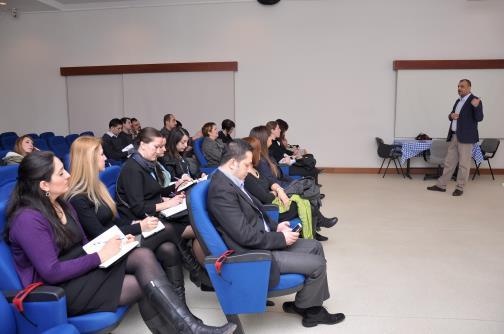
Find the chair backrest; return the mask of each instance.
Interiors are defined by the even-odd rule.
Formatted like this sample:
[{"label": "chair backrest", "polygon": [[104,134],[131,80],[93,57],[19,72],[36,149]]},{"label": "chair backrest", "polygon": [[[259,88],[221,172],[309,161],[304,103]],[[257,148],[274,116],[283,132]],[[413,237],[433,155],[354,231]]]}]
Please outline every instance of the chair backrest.
[{"label": "chair backrest", "polygon": [[26,134],[31,137],[34,141],[34,139],[38,139],[39,137],[39,135],[35,133],[28,133],[30,134]]},{"label": "chair backrest", "polygon": [[21,285],[20,281],[16,272],[14,263],[9,246],[5,242],[3,235],[6,224],[5,212],[7,205],[7,201],[2,201],[0,204],[0,237],[0,258],[0,290],[14,290],[21,289]]},{"label": "chair backrest", "polygon": [[113,199],[115,200],[116,194],[116,185],[121,169],[121,167],[117,166],[111,166],[106,168],[101,172],[100,173],[100,180],[104,183]]},{"label": "chair backrest", "polygon": [[15,143],[18,138],[18,136],[16,135],[10,135],[6,136],[3,136],[0,140],[0,142],[3,148],[9,150],[13,150],[14,148]]},{"label": "chair backrest", "polygon": [[38,139],[34,139],[34,146],[38,149],[42,151],[48,151],[50,150],[47,144],[47,143],[46,139],[42,138],[36,138]]},{"label": "chair backrest", "polygon": [[445,159],[446,155],[448,151],[449,142],[445,140],[433,140],[430,149],[430,156],[428,161],[433,164],[439,165],[443,163]]},{"label": "chair backrest", "polygon": [[210,180],[205,180],[192,187],[187,198],[189,211],[189,215],[191,223],[198,239],[204,249],[205,253],[214,256],[219,256],[225,252],[228,248],[215,228],[208,214],[207,207],[207,197]]},{"label": "chair backrest", "polygon": [[9,200],[16,183],[15,179],[14,181],[7,183],[1,186],[0,187],[0,202],[6,202]]},{"label": "chair backrest", "polygon": [[4,158],[7,153],[11,151],[6,149],[1,149],[0,152],[0,159]]},{"label": "chair backrest", "polygon": [[65,139],[68,145],[71,146],[73,142],[74,141],[80,136],[77,134],[70,134],[66,136]]},{"label": "chair backrest", "polygon": [[202,150],[202,144],[204,137],[200,137],[194,141],[194,151],[199,162],[202,167],[206,166],[208,163],[208,162],[205,157]]},{"label": "chair backrest", "polygon": [[376,137],[375,140],[377,144],[377,153],[380,158],[390,158],[392,154],[394,148],[392,145],[388,145],[384,143],[383,139]]},{"label": "chair backrest", "polygon": [[482,152],[483,150],[483,154],[491,154],[491,159],[494,156],[500,144],[500,140],[498,139],[492,138],[488,138],[483,140],[481,146],[480,145]]},{"label": "chair backrest", "polygon": [[44,132],[40,134],[39,137],[40,138],[47,140],[48,139],[55,136],[54,132]]},{"label": "chair backrest", "polygon": [[68,153],[70,148],[67,142],[63,136],[55,136],[51,137],[47,140],[49,148],[57,156],[62,160],[64,160],[65,155]]},{"label": "chair backrest", "polygon": [[19,165],[17,164],[15,165],[4,166],[0,167],[0,187],[1,187],[9,183],[16,182],[16,179],[18,175],[18,171]]},{"label": "chair backrest", "polygon": [[3,138],[5,136],[14,136],[18,137],[17,133],[15,132],[5,132],[0,134],[0,138]]},{"label": "chair backrest", "polygon": [[83,132],[79,135],[82,136],[90,136],[94,137],[94,133],[91,131],[87,131]]},{"label": "chair backrest", "polygon": [[2,333],[7,334],[16,334],[16,327],[15,318],[11,307],[7,301],[3,294],[0,293],[0,318],[2,322]]}]

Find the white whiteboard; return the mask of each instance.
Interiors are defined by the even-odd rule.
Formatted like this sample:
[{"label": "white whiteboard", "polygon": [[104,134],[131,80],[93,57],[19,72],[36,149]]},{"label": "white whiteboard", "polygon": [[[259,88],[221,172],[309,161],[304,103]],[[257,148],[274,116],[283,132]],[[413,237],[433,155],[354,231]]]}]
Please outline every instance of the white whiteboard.
[{"label": "white whiteboard", "polygon": [[458,97],[457,86],[460,79],[466,78],[472,81],[472,93],[482,99],[483,103],[484,120],[478,124],[480,138],[504,138],[504,69],[473,69],[451,70],[420,70],[397,70],[397,79],[396,107],[395,118],[395,138],[409,138],[414,137],[421,132],[426,133],[433,138],[445,138],[447,134],[449,125],[448,115]]}]

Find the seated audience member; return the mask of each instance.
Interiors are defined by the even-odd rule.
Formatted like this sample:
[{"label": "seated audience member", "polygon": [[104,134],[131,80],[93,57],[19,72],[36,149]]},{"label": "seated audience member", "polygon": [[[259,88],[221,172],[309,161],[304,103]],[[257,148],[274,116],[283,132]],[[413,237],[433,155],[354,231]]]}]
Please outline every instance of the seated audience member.
[{"label": "seated audience member", "polygon": [[306,199],[297,194],[293,194],[287,195],[284,189],[277,183],[273,183],[265,177],[256,169],[261,159],[261,145],[258,139],[254,137],[247,137],[243,139],[251,145],[253,156],[253,164],[245,180],[245,186],[246,190],[264,204],[276,204],[279,208],[280,216],[279,221],[291,220],[296,217],[300,218],[303,224],[302,234],[304,238],[314,238],[320,241],[325,241],[329,239],[316,232],[317,226],[330,227],[334,226],[337,222],[337,218],[327,218],[322,215],[318,206],[312,204]]},{"label": "seated audience member", "polygon": [[141,125],[138,119],[136,118],[131,118],[131,132],[133,139],[135,139],[140,131],[141,129]]},{"label": "seated audience member", "polygon": [[267,129],[271,133],[272,141],[269,150],[270,155],[274,158],[277,163],[289,165],[289,175],[312,176],[318,185],[318,177],[319,171],[315,166],[316,162],[312,154],[303,156],[299,154],[294,154],[294,152],[288,150],[282,145],[280,140],[281,132],[279,125],[276,121],[271,121],[266,124]]},{"label": "seated audience member", "polygon": [[[72,145],[70,154],[71,164],[71,176],[69,182],[69,189],[65,196],[76,210],[79,219],[88,238],[93,239],[114,225],[118,226],[124,234],[130,234],[140,237],[142,232],[147,232],[158,226],[158,219],[154,217],[148,217],[141,220],[129,220],[123,221],[117,217],[116,205],[104,184],[99,180],[99,173],[105,169],[105,158],[99,138],[83,136],[76,139]],[[171,225],[167,225],[165,229],[145,239],[141,237],[141,246],[152,250],[162,265],[177,294],[185,301],[184,281],[180,257],[171,235],[176,233]]]},{"label": "seated audience member", "polygon": [[[184,192],[174,196],[176,188],[186,181],[182,179],[172,184],[169,175],[157,161],[158,157],[164,155],[165,149],[164,138],[158,130],[150,127],[142,128],[138,138],[138,149],[123,165],[117,182],[116,193],[117,210],[123,220],[128,221],[141,220],[148,216],[158,215],[160,211],[173,207],[182,203],[185,199]],[[187,213],[179,213],[176,218],[166,218],[159,216],[165,226],[173,228],[176,232],[171,234],[171,240],[177,247],[183,260],[189,268],[191,280],[198,286],[204,285],[205,290],[211,284],[206,274],[187,246],[187,239],[194,239],[194,233],[189,224]],[[204,253],[197,242],[193,242],[193,250],[200,258],[204,258]]]},{"label": "seated audience member", "polygon": [[3,159],[4,162],[8,165],[20,164],[24,157],[33,152],[36,148],[34,147],[32,138],[28,135],[23,135],[17,139],[14,146],[14,150],[7,153]]},{"label": "seated audience member", "polygon": [[165,155],[161,158],[159,160],[171,175],[173,181],[180,179],[185,175],[193,179],[204,176],[204,173],[195,173],[192,171],[190,159],[185,156],[186,150],[188,146],[189,138],[188,132],[182,128],[176,128],[170,132],[166,147],[167,149]]},{"label": "seated audience member", "polygon": [[177,121],[175,115],[171,114],[166,114],[163,119],[163,127],[160,131],[162,135],[166,138],[168,138],[171,131],[177,127]]},{"label": "seated audience member", "polygon": [[210,216],[221,234],[228,247],[237,251],[247,251],[255,249],[270,250],[272,255],[272,268],[270,278],[270,286],[276,286],[278,279],[279,273],[298,273],[306,276],[304,287],[297,293],[294,302],[284,302],[283,307],[284,312],[299,314],[302,318],[302,324],[306,327],[312,327],[321,324],[337,324],[345,319],[344,313],[330,314],[322,305],[329,297],[326,269],[326,261],[322,245],[317,240],[299,239],[299,232],[292,232],[288,222],[273,223],[262,208],[262,204],[247,192],[242,185],[252,165],[252,154],[250,145],[242,140],[234,139],[227,147],[220,166],[213,175],[208,190],[207,205]]},{"label": "seated audience member", "polygon": [[280,134],[279,141],[282,146],[287,150],[287,153],[292,153],[288,155],[299,156],[301,156],[307,153],[305,149],[301,149],[296,145],[290,145],[286,137],[286,133],[289,128],[289,126],[287,122],[282,119],[277,119],[276,121],[278,125],[280,128]]},{"label": "seated audience member", "polygon": [[154,333],[167,333],[174,330],[183,333],[231,333],[235,328],[235,324],[227,324],[220,328],[205,326],[192,315],[185,304],[178,297],[152,252],[145,248],[137,248],[107,269],[100,269],[99,265],[119,252],[122,242],[129,242],[134,240],[130,234],[125,241],[112,237],[97,253],[85,254],[81,248],[88,241],[70,204],[60,198],[68,189],[69,174],[64,170],[62,162],[50,152],[33,152],[21,162],[17,184],[7,210],[7,225],[6,232],[13,256],[16,270],[24,287],[32,283],[40,281],[47,284],[56,285],[64,289],[68,315],[72,316],[95,312],[114,312],[118,306],[139,303],[140,313],[148,328]]},{"label": "seated audience member", "polygon": [[128,152],[122,152],[123,147],[118,137],[118,136],[122,131],[122,123],[120,119],[114,117],[109,123],[109,131],[105,133],[102,137],[102,143],[103,149],[107,159],[111,159],[117,161],[122,161],[126,160],[128,156]]},{"label": "seated audience member", "polygon": [[223,120],[221,126],[222,126],[222,130],[218,132],[218,138],[225,144],[229,143],[232,139],[231,134],[235,128],[235,124],[232,120],[228,119],[224,119],[226,120]]},{"label": "seated audience member", "polygon": [[[278,184],[285,189],[287,194],[297,194],[310,201],[312,208],[312,212],[319,213],[321,204],[322,194],[319,193],[319,186],[314,183],[316,182],[310,179],[303,180],[303,188],[309,187],[310,197],[307,197],[303,189],[299,189],[298,184],[299,181],[295,181],[291,178],[283,175],[282,171],[273,159],[269,156],[268,148],[271,144],[272,139],[266,127],[267,126],[257,126],[252,129],[250,133],[250,137],[254,137],[259,140],[260,146],[260,159],[256,168],[260,174],[266,178],[269,182]],[[322,214],[313,216],[313,225],[317,230],[321,227],[329,228],[335,225],[338,220],[336,217],[330,218],[325,218]],[[327,237],[319,235],[318,237],[320,241],[325,241]]]},{"label": "seated audience member", "polygon": [[123,148],[133,144],[133,137],[131,131],[131,119],[126,117],[125,117],[121,119],[122,125],[122,130],[117,136],[121,147]]},{"label": "seated audience member", "polygon": [[204,137],[202,144],[202,151],[204,155],[207,160],[208,164],[207,166],[213,167],[219,165],[221,160],[225,145],[218,137],[218,133],[217,129],[216,124],[212,122],[208,122],[203,125],[202,129],[202,133]]}]

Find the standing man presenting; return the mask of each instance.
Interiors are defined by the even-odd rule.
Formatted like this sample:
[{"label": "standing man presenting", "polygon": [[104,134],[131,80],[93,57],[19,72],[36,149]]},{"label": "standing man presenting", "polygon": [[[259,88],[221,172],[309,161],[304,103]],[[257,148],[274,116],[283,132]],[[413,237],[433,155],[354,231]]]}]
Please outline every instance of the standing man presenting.
[{"label": "standing man presenting", "polygon": [[461,79],[458,84],[458,93],[460,97],[456,102],[451,113],[448,116],[451,122],[447,139],[450,142],[444,164],[443,174],[438,180],[436,185],[428,187],[427,190],[445,192],[447,184],[458,163],[459,165],[456,188],[452,195],[455,196],[461,196],[469,177],[473,145],[479,141],[478,127],[478,122],[483,121],[483,108],[481,100],[477,97],[471,94],[471,81],[467,79]]}]

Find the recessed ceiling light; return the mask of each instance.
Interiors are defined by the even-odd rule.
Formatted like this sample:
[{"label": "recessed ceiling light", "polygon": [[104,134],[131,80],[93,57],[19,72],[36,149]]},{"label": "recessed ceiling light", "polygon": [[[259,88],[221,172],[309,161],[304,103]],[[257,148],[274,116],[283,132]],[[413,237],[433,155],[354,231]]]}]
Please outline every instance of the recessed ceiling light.
[{"label": "recessed ceiling light", "polygon": [[0,2],[0,6],[7,5],[7,3],[5,2]]}]

